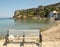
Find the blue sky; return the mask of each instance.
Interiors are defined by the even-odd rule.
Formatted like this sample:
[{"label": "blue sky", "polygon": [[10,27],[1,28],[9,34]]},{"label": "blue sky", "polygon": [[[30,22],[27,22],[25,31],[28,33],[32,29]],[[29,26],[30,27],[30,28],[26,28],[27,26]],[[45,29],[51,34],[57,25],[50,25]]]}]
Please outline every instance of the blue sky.
[{"label": "blue sky", "polygon": [[60,2],[60,0],[0,0],[0,18],[8,18],[13,16],[14,15],[14,11],[17,10],[25,9],[29,8],[38,7],[40,5],[47,5],[56,3]]}]

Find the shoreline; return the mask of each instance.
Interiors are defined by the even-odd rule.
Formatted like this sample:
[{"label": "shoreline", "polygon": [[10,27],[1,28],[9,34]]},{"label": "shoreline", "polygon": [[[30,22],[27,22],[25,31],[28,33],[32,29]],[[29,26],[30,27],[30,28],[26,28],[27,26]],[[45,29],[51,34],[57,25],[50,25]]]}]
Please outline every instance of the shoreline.
[{"label": "shoreline", "polygon": [[[60,21],[56,21],[57,25],[54,26],[42,32],[41,31],[42,37],[42,41],[43,39],[42,43],[42,47],[53,47],[58,46],[56,47],[60,46],[59,43],[60,45],[60,38],[59,40],[60,35],[59,37],[60,33],[60,28],[59,30],[60,26]],[[3,46],[4,42],[4,39],[3,39],[1,40],[0,41],[1,42],[0,45],[1,47],[5,47]],[[9,45],[9,47],[13,46],[11,45]],[[56,40],[56,38],[57,38],[57,39]],[[13,43],[13,45],[14,45],[14,44]],[[47,44],[47,45],[46,46],[46,44]],[[17,46],[17,45],[16,44],[16,46]]]}]

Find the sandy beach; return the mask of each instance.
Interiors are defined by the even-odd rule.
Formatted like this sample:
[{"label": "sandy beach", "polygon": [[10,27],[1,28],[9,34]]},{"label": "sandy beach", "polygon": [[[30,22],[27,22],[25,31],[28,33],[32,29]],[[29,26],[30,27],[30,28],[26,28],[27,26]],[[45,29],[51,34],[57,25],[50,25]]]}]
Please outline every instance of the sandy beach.
[{"label": "sandy beach", "polygon": [[58,25],[51,28],[47,30],[42,32],[42,38],[43,42],[42,43],[42,47],[60,47],[60,21],[57,21]]}]

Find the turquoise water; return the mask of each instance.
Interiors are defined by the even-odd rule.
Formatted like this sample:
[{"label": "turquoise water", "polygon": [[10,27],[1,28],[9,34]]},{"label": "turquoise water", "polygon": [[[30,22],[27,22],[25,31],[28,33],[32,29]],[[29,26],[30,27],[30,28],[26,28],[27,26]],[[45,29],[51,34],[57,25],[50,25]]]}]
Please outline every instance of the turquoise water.
[{"label": "turquoise water", "polygon": [[0,18],[0,36],[5,36],[6,35],[8,30],[11,29],[17,29],[21,30],[32,29],[39,29],[47,27],[49,24],[50,23],[42,23],[37,20],[30,20],[32,19],[28,20],[17,20],[5,18],[4,19]]}]

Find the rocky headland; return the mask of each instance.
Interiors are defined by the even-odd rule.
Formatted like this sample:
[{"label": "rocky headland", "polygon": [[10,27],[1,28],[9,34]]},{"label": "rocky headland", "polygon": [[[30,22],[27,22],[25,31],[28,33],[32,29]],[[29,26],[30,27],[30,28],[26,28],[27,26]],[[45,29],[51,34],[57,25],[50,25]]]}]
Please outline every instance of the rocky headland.
[{"label": "rocky headland", "polygon": [[58,3],[49,5],[43,6],[43,5],[36,7],[38,8],[33,8],[21,10],[15,10],[13,18],[16,19],[24,19],[31,18],[36,19],[47,18],[49,16],[49,12],[52,11],[54,11],[55,10],[60,12],[60,2]]}]

